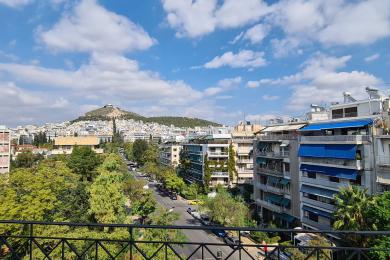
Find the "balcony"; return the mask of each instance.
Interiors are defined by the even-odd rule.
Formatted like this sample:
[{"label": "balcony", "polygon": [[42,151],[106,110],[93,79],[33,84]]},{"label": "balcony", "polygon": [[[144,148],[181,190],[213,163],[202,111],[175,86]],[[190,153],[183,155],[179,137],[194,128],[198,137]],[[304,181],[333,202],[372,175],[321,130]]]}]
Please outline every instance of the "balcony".
[{"label": "balcony", "polygon": [[277,159],[281,159],[289,157],[290,154],[289,151],[279,152],[271,152],[257,151],[256,155],[260,157],[272,158]]},{"label": "balcony", "polygon": [[329,136],[300,136],[299,138],[299,142],[303,144],[305,143],[310,144],[332,143],[355,144],[361,144],[371,142],[371,137],[368,135],[331,135]]},{"label": "balcony", "polygon": [[302,196],[302,201],[303,203],[309,205],[307,206],[312,206],[320,208],[331,211],[334,211],[335,207],[336,206],[326,203],[317,200],[313,200],[309,198]]},{"label": "balcony", "polygon": [[[322,158],[301,157],[301,162],[306,164],[319,165],[328,167],[345,168],[351,169],[362,170],[364,165],[363,160],[352,160],[342,159]],[[389,161],[389,165],[390,167],[390,163]]]},{"label": "balcony", "polygon": [[256,169],[256,173],[261,173],[270,174],[278,176],[283,176],[283,170],[281,169],[272,168],[264,167],[260,167],[258,164],[255,169]]},{"label": "balcony", "polygon": [[247,159],[240,159],[235,163],[240,164],[248,164],[253,163],[253,160]]},{"label": "balcony", "polygon": [[247,139],[241,138],[243,139],[239,138],[233,138],[232,141],[234,143],[239,143],[250,144],[254,142],[254,138],[252,139]]},{"label": "balcony", "polygon": [[[280,230],[251,227],[186,226],[157,226],[126,224],[100,224],[92,223],[84,224],[1,220],[0,225],[11,232],[0,234],[0,241],[2,241],[1,259],[104,259],[203,259],[259,259],[259,256],[264,255],[264,246],[268,248],[267,259],[287,259],[285,253],[286,245],[268,245],[258,244],[243,236],[244,231],[248,232],[259,231],[269,234],[278,232],[285,237],[293,237],[297,234],[302,233],[313,234],[310,230],[298,229],[286,229]],[[372,251],[386,252],[386,248],[378,248],[350,247],[346,246],[342,247],[330,246],[324,250],[314,245],[301,252],[303,258],[309,258],[318,253],[326,258],[333,258],[324,256],[330,251],[338,254],[338,259],[352,259],[357,258],[361,259]],[[232,247],[214,235],[218,230],[238,234],[238,243]],[[364,237],[370,237],[388,236],[390,231],[362,232],[356,231],[355,234]],[[318,232],[322,237],[333,236],[342,236],[346,232],[338,231],[331,231],[323,224],[324,230]],[[149,239],[141,234],[147,233],[151,235],[152,231],[168,235],[163,239],[158,238]],[[172,233],[183,234],[187,239],[181,240],[170,238]],[[75,230],[74,235],[63,234],[64,230]],[[298,248],[293,242],[289,248]],[[119,231],[120,237],[111,231]],[[320,226],[315,221],[312,226]],[[83,230],[92,231],[86,234]]]},{"label": "balcony", "polygon": [[256,188],[257,188],[266,192],[270,192],[275,193],[282,195],[285,194],[289,194],[290,192],[291,191],[280,188],[265,184],[260,183],[256,183]]},{"label": "balcony", "polygon": [[223,177],[227,178],[229,177],[229,173],[227,172],[212,172],[211,175],[211,177]]},{"label": "balcony", "polygon": [[322,178],[315,178],[317,179],[305,177],[301,176],[301,182],[307,184],[313,184],[313,185],[321,187],[322,186],[330,188],[335,190],[339,190],[342,187],[346,187],[351,184],[348,182],[332,182]]},{"label": "balcony", "polygon": [[259,205],[268,209],[274,212],[279,213],[288,213],[288,215],[291,211],[292,210],[281,206],[276,205],[264,200],[258,199],[256,199],[256,201]]},{"label": "balcony", "polygon": [[302,224],[306,224],[318,230],[330,230],[332,229],[331,225],[326,223],[316,222],[312,220],[308,219],[310,218],[303,217],[302,220]]},{"label": "balcony", "polygon": [[388,156],[377,156],[377,164],[380,166],[386,167],[390,167],[390,157]]},{"label": "balcony", "polygon": [[277,141],[290,140],[294,140],[298,138],[297,135],[291,134],[282,134],[278,135],[272,134],[268,134],[270,135],[261,135],[257,137],[257,140],[264,141]]},{"label": "balcony", "polygon": [[226,157],[228,156],[228,152],[208,152],[208,156],[211,157]]}]

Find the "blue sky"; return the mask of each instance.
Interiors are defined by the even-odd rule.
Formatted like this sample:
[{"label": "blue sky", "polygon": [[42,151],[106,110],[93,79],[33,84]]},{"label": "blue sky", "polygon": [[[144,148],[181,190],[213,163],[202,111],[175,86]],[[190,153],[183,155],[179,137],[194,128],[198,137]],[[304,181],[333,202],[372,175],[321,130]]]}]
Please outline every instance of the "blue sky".
[{"label": "blue sky", "polygon": [[146,0],[142,1],[74,0],[0,0],[0,16],[2,28],[0,36],[0,122],[9,126],[68,120],[107,103],[145,115],[178,115],[199,117],[231,125],[244,118],[264,121],[272,117],[303,116],[311,103],[324,105],[341,100],[343,91],[350,91],[355,98],[365,98],[364,86],[378,87],[384,94],[389,95],[390,39],[390,0],[353,1],[339,0],[289,0],[273,1],[251,0]]}]

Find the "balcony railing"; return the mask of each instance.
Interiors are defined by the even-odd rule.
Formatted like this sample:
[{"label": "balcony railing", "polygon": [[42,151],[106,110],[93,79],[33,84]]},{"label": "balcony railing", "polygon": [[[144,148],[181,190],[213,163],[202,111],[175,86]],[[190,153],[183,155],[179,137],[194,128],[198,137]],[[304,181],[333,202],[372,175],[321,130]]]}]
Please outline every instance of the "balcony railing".
[{"label": "balcony railing", "polygon": [[[320,230],[286,229],[268,229],[248,227],[239,227],[233,228],[206,226],[159,226],[120,224],[94,224],[60,223],[0,220],[0,259],[121,259],[269,259],[295,259],[289,251],[293,248],[301,251],[303,258],[308,259],[312,256],[317,256],[317,259],[369,259],[373,252],[389,254],[390,248],[375,248],[339,246],[294,245],[293,240],[294,236],[301,233],[313,235],[344,237],[350,235],[371,238],[390,236],[390,231],[342,231]],[[237,234],[237,243],[229,245],[218,239],[210,240],[198,240],[197,236],[189,236],[187,240],[179,239],[173,240],[169,237],[176,232],[183,234],[192,234],[200,232],[206,232],[206,238],[221,230]],[[253,232],[255,231],[275,234],[291,238],[291,244],[274,244],[270,245],[254,243],[242,234],[246,232]],[[161,239],[157,236],[148,236],[144,234],[154,234],[160,232],[167,235]],[[64,235],[73,231],[72,235]]]},{"label": "balcony railing", "polygon": [[211,175],[211,177],[228,177],[229,175],[229,173],[227,172],[212,172]]},{"label": "balcony railing", "polygon": [[[306,163],[320,165],[339,166],[342,168],[351,168],[359,170],[363,169],[363,160],[350,160],[342,159],[322,158],[321,158],[301,157],[301,161],[302,163]],[[390,165],[390,160],[389,162],[389,167]]]},{"label": "balcony railing", "polygon": [[228,153],[226,152],[209,152],[208,155],[211,156],[228,156]]},{"label": "balcony railing", "polygon": [[327,136],[300,136],[298,140],[302,143],[307,142],[346,142],[357,143],[370,142],[372,138],[368,135],[331,135]]},{"label": "balcony railing", "polygon": [[284,158],[289,157],[289,151],[279,152],[266,152],[257,150],[257,156],[260,156],[272,158]]},{"label": "balcony railing", "polygon": [[274,134],[270,134],[268,135],[261,135],[256,138],[259,140],[270,141],[287,140],[293,140],[298,138],[297,135],[291,134],[282,134],[278,135]]},{"label": "balcony railing", "polygon": [[377,156],[377,164],[381,166],[386,166],[390,167],[390,157],[388,156]]}]

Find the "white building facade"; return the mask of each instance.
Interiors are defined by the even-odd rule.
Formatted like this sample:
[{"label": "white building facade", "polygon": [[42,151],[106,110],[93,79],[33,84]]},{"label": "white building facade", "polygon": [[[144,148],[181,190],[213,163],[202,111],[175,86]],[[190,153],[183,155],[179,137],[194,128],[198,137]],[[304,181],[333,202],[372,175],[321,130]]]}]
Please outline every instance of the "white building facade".
[{"label": "white building facade", "polygon": [[11,136],[10,131],[4,126],[0,126],[0,174],[8,173],[10,170],[10,162]]}]

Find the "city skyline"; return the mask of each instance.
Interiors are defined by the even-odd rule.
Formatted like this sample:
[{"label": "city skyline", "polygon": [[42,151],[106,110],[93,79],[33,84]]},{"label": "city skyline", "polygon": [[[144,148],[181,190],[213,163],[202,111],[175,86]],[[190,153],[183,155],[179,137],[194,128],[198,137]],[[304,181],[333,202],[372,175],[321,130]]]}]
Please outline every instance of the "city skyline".
[{"label": "city skyline", "polygon": [[261,1],[257,0],[235,1],[174,1],[170,0],[133,2],[82,0],[78,1],[56,0],[42,2],[31,0],[8,1],[0,0],[0,12],[3,26],[0,44],[0,54],[1,122],[7,125],[41,124],[45,122],[59,122],[73,119],[87,111],[111,102],[124,109],[148,116],[163,115],[198,117],[232,125],[245,117],[249,120],[268,119],[273,116],[300,115],[307,111],[311,103],[323,104],[343,100],[342,91],[350,91],[356,99],[366,98],[365,86],[378,87],[383,94],[388,94],[390,52],[388,48],[390,32],[390,3],[384,0],[368,1]]}]

